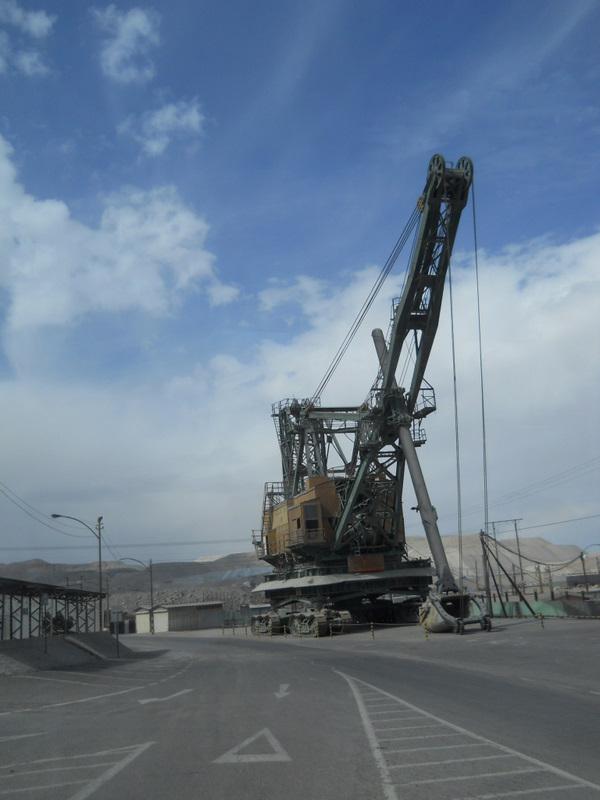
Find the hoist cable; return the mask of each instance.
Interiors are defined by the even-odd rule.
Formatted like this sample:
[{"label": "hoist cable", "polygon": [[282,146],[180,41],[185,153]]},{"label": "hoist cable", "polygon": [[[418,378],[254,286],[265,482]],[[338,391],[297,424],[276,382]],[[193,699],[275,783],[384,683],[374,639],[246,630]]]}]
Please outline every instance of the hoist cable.
[{"label": "hoist cable", "polygon": [[391,271],[417,222],[420,216],[420,210],[416,207],[409,218],[392,251],[379,274],[360,310],[354,320],[313,395],[310,401],[314,402],[321,395],[338,366],[372,305],[386,279]]},{"label": "hoist cable", "polygon": [[451,268],[450,262],[448,268],[449,301],[450,309],[451,344],[453,383],[455,441],[456,473],[457,507],[458,555],[459,557],[459,590],[463,593],[463,576],[464,572],[463,555],[462,505],[460,454],[459,425],[457,383],[456,359],[453,294]]},{"label": "hoist cable", "polygon": [[478,250],[475,195],[474,176],[471,185],[472,210],[475,266],[477,309],[478,342],[481,402],[482,438],[483,495],[484,507],[484,529],[486,534],[488,533],[489,521],[488,486],[487,463],[487,447],[485,405],[484,380],[482,346],[481,317]]}]

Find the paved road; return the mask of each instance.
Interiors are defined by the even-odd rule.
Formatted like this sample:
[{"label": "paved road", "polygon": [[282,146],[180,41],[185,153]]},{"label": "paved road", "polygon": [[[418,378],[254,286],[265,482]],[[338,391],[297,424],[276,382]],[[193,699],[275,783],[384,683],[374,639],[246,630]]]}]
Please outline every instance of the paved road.
[{"label": "paved road", "polygon": [[418,628],[377,631],[375,640],[363,633],[323,640],[270,639],[258,640],[239,635],[171,635],[127,638],[127,643],[145,656],[99,667],[0,678],[0,798],[55,800],[173,799],[324,800],[492,800],[496,798],[600,798],[600,678],[598,671],[599,623],[549,623],[543,631],[533,625],[509,625],[492,633],[425,638]]}]

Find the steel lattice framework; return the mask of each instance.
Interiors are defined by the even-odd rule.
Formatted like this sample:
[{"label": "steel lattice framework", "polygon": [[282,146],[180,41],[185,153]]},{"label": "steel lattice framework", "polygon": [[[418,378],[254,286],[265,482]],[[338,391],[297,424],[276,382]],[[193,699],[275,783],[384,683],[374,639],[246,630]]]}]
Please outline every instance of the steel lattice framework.
[{"label": "steel lattice framework", "polygon": [[34,582],[0,577],[0,640],[39,637],[52,630],[52,621],[60,618],[66,622],[73,633],[92,632],[96,630],[97,607],[99,598],[98,592]]},{"label": "steel lattice framework", "polygon": [[[394,302],[390,327],[387,338],[379,328],[372,332],[379,365],[379,372],[367,399],[361,406],[322,407],[317,399],[288,399],[274,405],[272,412],[281,453],[283,479],[280,484],[267,484],[265,495],[265,512],[302,491],[305,477],[328,476],[335,480],[342,510],[335,527],[334,553],[396,550],[405,555],[405,534],[402,500],[405,467],[409,469],[421,517],[437,569],[440,589],[453,591],[457,588],[449,568],[437,527],[437,515],[430,501],[415,449],[425,442],[422,420],[435,409],[435,394],[424,376],[438,326],[445,281],[461,213],[466,204],[473,173],[472,162],[462,157],[455,165],[447,164],[439,154],[430,161],[424,192],[418,202],[420,220],[401,297]],[[414,364],[405,387],[397,384],[398,363],[409,361],[412,356]]]}]

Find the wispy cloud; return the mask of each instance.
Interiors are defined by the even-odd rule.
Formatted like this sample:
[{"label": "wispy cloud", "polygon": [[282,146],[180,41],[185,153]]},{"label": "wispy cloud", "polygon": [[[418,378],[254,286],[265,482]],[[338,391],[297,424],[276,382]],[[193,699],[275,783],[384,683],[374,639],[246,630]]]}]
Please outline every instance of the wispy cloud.
[{"label": "wispy cloud", "polygon": [[534,151],[530,141],[539,136],[540,127],[546,123],[545,117],[560,114],[569,118],[575,111],[568,92],[566,98],[558,97],[555,70],[560,62],[560,53],[568,40],[599,7],[595,0],[584,0],[578,3],[558,3],[540,6],[527,17],[528,23],[521,27],[514,26],[514,10],[498,6],[500,14],[486,32],[481,33],[477,44],[461,57],[462,63],[461,74],[440,94],[434,82],[420,83],[417,90],[407,94],[405,102],[400,104],[400,115],[397,110],[387,115],[383,122],[375,122],[372,127],[371,138],[384,149],[386,154],[403,160],[434,151],[443,143],[454,136],[468,137],[476,120],[501,118],[503,124],[495,124],[492,133],[513,141],[523,135],[523,114],[529,113],[536,125],[532,138],[527,137],[527,150]]},{"label": "wispy cloud", "polygon": [[21,50],[16,53],[14,57],[14,64],[19,71],[28,76],[44,75],[50,72],[48,68],[39,52],[34,50]]},{"label": "wispy cloud", "polygon": [[93,14],[100,29],[105,34],[100,55],[102,70],[106,76],[119,83],[143,83],[153,78],[155,74],[155,66],[149,54],[159,43],[160,16],[154,10],[135,7],[127,11],[121,11],[112,4],[103,9],[94,9]]},{"label": "wispy cloud", "polygon": [[168,103],[155,110],[147,112],[139,117],[128,117],[119,127],[119,132],[129,135],[141,145],[142,151],[146,156],[158,156],[164,153],[174,139],[193,138],[199,137],[203,131],[204,118],[197,100],[183,101]]},{"label": "wispy cloud", "polygon": [[322,304],[328,288],[324,282],[309,276],[300,275],[296,277],[292,284],[276,280],[271,280],[266,288],[259,292],[260,309],[266,311],[272,311],[280,306],[293,304],[299,306],[308,315],[317,311],[316,306]]},{"label": "wispy cloud", "polygon": [[41,39],[47,36],[51,31],[56,18],[45,11],[28,11],[24,9],[14,0],[0,0],[0,23],[11,25],[24,33],[37,39]]},{"label": "wispy cloud", "polygon": [[13,0],[0,0],[0,25],[13,29],[10,37],[6,30],[0,30],[0,74],[5,74],[13,71],[29,77],[39,76],[47,74],[49,70],[38,47],[32,47],[31,39],[39,41],[46,38],[51,32],[56,18],[44,11],[26,11]]}]

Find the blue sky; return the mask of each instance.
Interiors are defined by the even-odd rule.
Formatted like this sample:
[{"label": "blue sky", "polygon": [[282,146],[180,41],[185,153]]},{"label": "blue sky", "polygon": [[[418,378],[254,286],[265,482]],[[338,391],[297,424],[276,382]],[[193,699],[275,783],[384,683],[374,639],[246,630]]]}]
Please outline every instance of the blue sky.
[{"label": "blue sky", "polygon": [[[484,317],[490,390],[491,490],[499,496],[597,455],[599,426],[574,403],[575,390],[598,398],[597,280],[600,117],[600,7],[597,2],[455,2],[416,4],[393,2],[294,2],[44,3],[0,0],[0,203],[5,221],[0,240],[0,407],[10,430],[0,479],[40,510],[92,516],[103,511],[117,541],[243,537],[257,524],[262,481],[277,478],[278,462],[267,409],[281,395],[310,393],[368,289],[372,269],[383,262],[415,203],[432,153],[441,152],[451,161],[467,153],[475,162],[479,242],[482,248]],[[540,522],[600,512],[594,471],[582,484],[502,510]],[[464,302],[463,385],[466,397],[476,396],[472,357],[472,228],[466,215],[457,240],[458,302]],[[432,425],[439,439],[428,444],[438,507],[454,508],[438,453],[450,453],[449,402]],[[333,391],[348,402],[360,402],[371,384],[373,367],[367,341]],[[50,545],[49,532],[4,504],[7,544]],[[475,407],[464,401],[466,491],[476,504],[479,486]],[[596,535],[595,522],[548,531],[558,540],[587,544]],[[441,396],[446,397],[447,338],[441,331],[437,365]],[[392,284],[373,322],[385,326]],[[565,417],[584,434],[577,444],[563,429]],[[521,431],[512,449],[505,452],[506,428]],[[516,374],[531,377],[531,386],[511,386]],[[170,557],[190,557],[191,551],[173,548]],[[214,491],[227,510],[213,510]],[[512,401],[493,405],[508,390]]]}]

